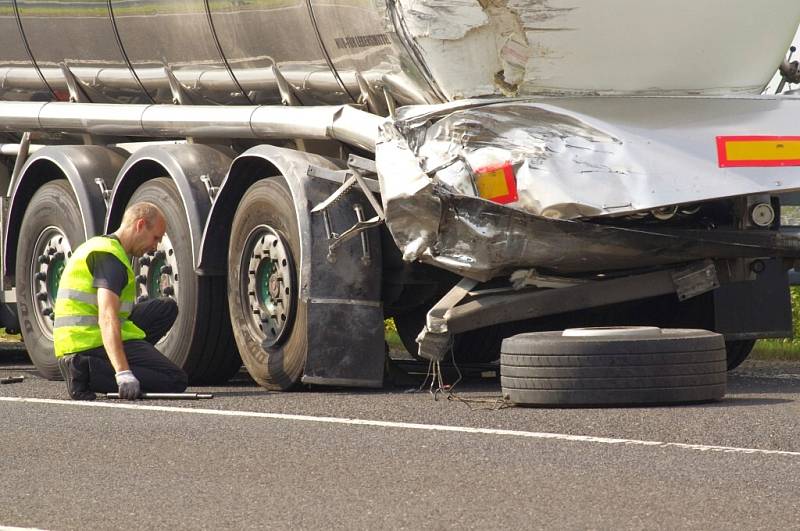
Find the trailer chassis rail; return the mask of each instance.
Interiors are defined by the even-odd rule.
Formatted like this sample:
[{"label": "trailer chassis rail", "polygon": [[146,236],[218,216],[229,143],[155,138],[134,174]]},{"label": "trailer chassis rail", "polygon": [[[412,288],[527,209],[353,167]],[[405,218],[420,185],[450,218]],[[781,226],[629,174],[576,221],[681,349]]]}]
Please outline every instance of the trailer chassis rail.
[{"label": "trailer chassis rail", "polygon": [[[447,293],[428,313],[425,327],[418,338],[420,356],[433,361],[441,361],[447,353],[453,335],[471,330],[504,323],[536,318],[674,293],[683,301],[719,287],[715,264],[709,259],[681,268],[669,269],[607,280],[600,280],[559,288],[539,289],[499,294],[493,291],[484,296],[479,292],[470,291],[477,283],[472,279],[464,279]],[[458,304],[467,297],[472,297],[466,302]]]}]

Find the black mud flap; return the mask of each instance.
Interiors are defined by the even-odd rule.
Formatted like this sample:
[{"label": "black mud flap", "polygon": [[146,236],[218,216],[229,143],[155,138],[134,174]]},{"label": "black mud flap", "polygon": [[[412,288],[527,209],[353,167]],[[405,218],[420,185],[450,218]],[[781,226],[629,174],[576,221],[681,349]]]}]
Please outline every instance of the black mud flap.
[{"label": "black mud flap", "polygon": [[786,268],[780,259],[763,260],[764,268],[758,275],[756,280],[724,284],[713,292],[715,331],[724,335],[727,340],[758,339],[768,337],[792,337],[792,315],[788,276]]},{"label": "black mud flap", "polygon": [[311,301],[308,307],[309,322],[314,324],[309,333],[309,353],[302,381],[307,384],[356,387],[383,387],[384,361],[383,313],[380,304],[376,306],[363,304],[358,302],[331,299]]},{"label": "black mud flap", "polygon": [[4,303],[0,305],[0,327],[5,328],[6,329],[6,333],[15,334],[19,333],[20,329],[20,325],[18,316],[16,303],[8,304]]},{"label": "black mud flap", "polygon": [[[302,383],[333,386],[381,387],[383,382],[385,352],[383,310],[381,299],[382,265],[379,228],[370,228],[330,250],[333,240],[361,220],[375,215],[366,197],[356,188],[346,193],[323,211],[310,213],[310,232],[311,262],[301,266],[302,288],[307,297],[308,319],[308,355]],[[312,207],[322,202],[338,187],[334,184],[310,180],[305,187]]]}]

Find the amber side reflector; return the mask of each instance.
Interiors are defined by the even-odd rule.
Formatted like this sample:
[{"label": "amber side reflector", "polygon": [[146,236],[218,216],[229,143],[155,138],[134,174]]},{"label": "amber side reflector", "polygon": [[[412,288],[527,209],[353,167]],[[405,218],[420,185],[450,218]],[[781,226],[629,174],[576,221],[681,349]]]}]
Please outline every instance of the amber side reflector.
[{"label": "amber side reflector", "polygon": [[789,166],[800,166],[800,136],[719,136],[717,140],[719,167],[766,167]]},{"label": "amber side reflector", "polygon": [[501,165],[487,167],[476,170],[476,183],[480,197],[484,198],[497,203],[504,204],[515,202],[518,198],[516,179],[511,163],[508,162]]}]

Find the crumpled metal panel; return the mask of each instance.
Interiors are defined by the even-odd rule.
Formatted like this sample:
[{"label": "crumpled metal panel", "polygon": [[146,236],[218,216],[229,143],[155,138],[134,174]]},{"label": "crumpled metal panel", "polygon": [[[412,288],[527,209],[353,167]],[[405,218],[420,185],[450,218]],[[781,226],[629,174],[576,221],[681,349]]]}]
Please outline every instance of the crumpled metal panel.
[{"label": "crumpled metal panel", "polygon": [[422,172],[439,168],[433,179],[457,193],[476,196],[470,172],[508,161],[514,168],[519,200],[509,205],[539,215],[572,219],[582,217],[625,214],[670,205],[763,192],[773,193],[800,187],[800,170],[796,167],[720,168],[716,140],[718,136],[753,135],[797,135],[796,117],[800,111],[800,98],[602,98],[553,98],[534,101],[488,102],[478,101],[424,108],[418,113],[401,114],[394,126],[415,156]]},{"label": "crumpled metal panel", "polygon": [[530,212],[548,217],[571,218],[604,214],[607,209],[604,190],[596,190],[588,202],[577,200],[572,190],[576,176],[584,176],[584,180],[594,180],[596,172],[633,174],[638,169],[633,160],[626,160],[625,146],[621,140],[591,124],[571,115],[544,105],[519,104],[500,104],[469,109],[447,116],[427,129],[424,141],[418,152],[428,168],[439,166],[458,156],[465,158],[435,173],[436,177],[459,193],[475,196],[474,173],[482,168],[492,167],[510,161],[515,168],[518,198],[512,205]]},{"label": "crumpled metal panel", "polygon": [[[477,198],[453,195],[439,189],[436,203],[426,194],[403,199],[386,219],[397,242],[405,238],[408,244],[402,248],[406,259],[416,259],[470,278],[483,281],[523,268],[535,267],[546,273],[575,274],[610,271],[680,263],[712,257],[720,259],[731,258],[781,256],[800,257],[800,238],[771,231],[740,231],[732,232],[636,230],[581,221],[552,219],[531,215]],[[434,224],[432,212],[440,216]],[[413,231],[412,226],[419,226],[419,233]]]},{"label": "crumpled metal panel", "polygon": [[[800,188],[800,166],[720,168],[716,136],[744,134],[790,135],[797,132],[795,117],[800,113],[799,98],[556,98],[533,101],[467,101],[402,110],[396,120],[384,123],[375,149],[387,224],[406,261],[418,259],[481,281],[515,268],[536,267],[563,273],[601,271],[675,263],[694,259],[797,254],[797,245],[789,240],[737,241],[737,233],[715,241],[715,233],[697,234],[686,231],[673,234],[660,230],[637,231],[590,223],[592,218],[636,214],[671,205],[691,206],[701,201],[759,193],[777,193]],[[516,199],[502,205],[480,197],[481,168],[492,168],[504,164],[512,168]]]}]

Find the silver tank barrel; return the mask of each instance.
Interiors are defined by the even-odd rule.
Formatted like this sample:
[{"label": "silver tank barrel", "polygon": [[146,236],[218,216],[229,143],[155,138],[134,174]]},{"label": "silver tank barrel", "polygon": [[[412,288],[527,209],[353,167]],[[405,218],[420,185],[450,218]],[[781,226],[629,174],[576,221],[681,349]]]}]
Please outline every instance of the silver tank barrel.
[{"label": "silver tank barrel", "polygon": [[214,0],[0,0],[0,101],[63,101],[68,97],[62,66],[66,66],[75,77],[103,97],[94,102],[139,104],[172,103],[168,70],[198,103],[224,105],[268,105],[282,102],[279,87],[272,73],[275,68],[286,80],[301,106],[349,104],[363,98],[358,78],[366,79],[373,91],[380,93],[385,85],[383,76],[393,76],[392,86],[402,87],[397,97],[400,104],[437,102],[414,59],[397,35],[389,10],[383,2],[333,3],[326,0]]},{"label": "silver tank barrel", "polygon": [[263,106],[225,106],[191,105],[93,104],[53,102],[0,102],[0,132],[31,131],[42,131],[66,133],[88,133],[96,135],[156,138],[228,138],[272,140],[281,139],[335,140],[374,152],[379,127],[383,118],[347,105],[303,107]]}]

